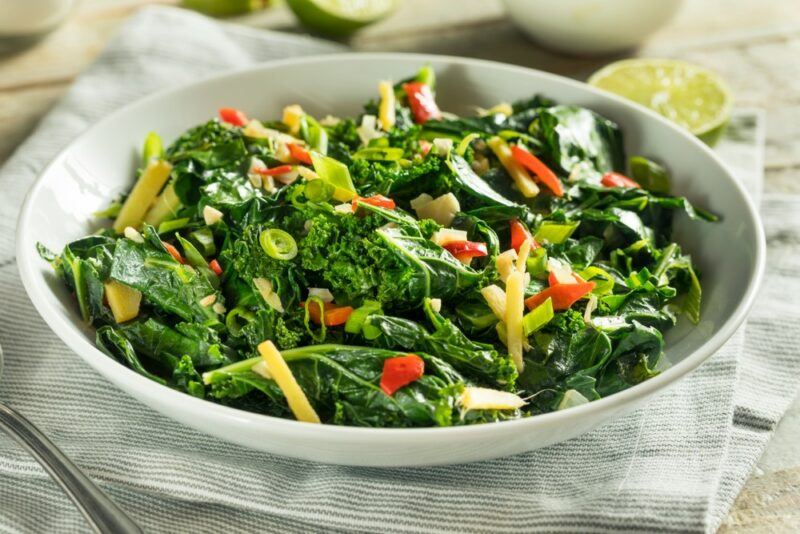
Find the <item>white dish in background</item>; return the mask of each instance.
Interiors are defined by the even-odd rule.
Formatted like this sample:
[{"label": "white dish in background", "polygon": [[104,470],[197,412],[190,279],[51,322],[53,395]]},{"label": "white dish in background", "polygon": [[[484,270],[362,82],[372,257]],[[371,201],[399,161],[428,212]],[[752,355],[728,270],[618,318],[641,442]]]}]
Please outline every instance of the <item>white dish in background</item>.
[{"label": "white dish in background", "polygon": [[641,43],[651,34],[671,20],[684,0],[503,0],[511,21],[531,38],[549,48],[578,55],[595,55],[610,54],[632,48]]},{"label": "white dish in background", "polygon": [[[317,461],[354,465],[405,466],[468,462],[523,452],[572,438],[635,407],[701,364],[733,334],[751,305],[762,274],[765,255],[764,233],[751,200],[725,167],[705,145],[653,112],[575,81],[529,69],[473,59],[409,54],[348,54],[286,60],[252,67],[150,96],[112,114],[79,136],[46,168],[28,194],[20,216],[17,235],[17,259],[24,286],[43,318],[62,340],[96,370],[128,394],[168,416],[214,436],[268,452]],[[174,391],[145,378],[107,356],[94,346],[94,330],[83,323],[68,291],[34,249],[37,240],[55,251],[98,227],[90,213],[106,206],[110,199],[131,186],[139,148],[147,131],[156,130],[169,142],[190,126],[206,121],[222,106],[235,106],[256,117],[279,117],[284,105],[295,102],[316,116],[355,114],[367,100],[375,97],[378,80],[405,78],[427,62],[437,70],[438,88],[437,100],[444,109],[460,113],[541,93],[564,103],[586,106],[620,123],[629,153],[655,157],[667,163],[673,175],[674,191],[723,216],[721,223],[690,222],[684,215],[676,217],[676,238],[694,257],[704,275],[703,321],[696,328],[685,319],[667,333],[666,359],[672,366],[656,377],[620,393],[578,407],[514,421],[452,428],[376,429],[309,424],[237,410]]]}]

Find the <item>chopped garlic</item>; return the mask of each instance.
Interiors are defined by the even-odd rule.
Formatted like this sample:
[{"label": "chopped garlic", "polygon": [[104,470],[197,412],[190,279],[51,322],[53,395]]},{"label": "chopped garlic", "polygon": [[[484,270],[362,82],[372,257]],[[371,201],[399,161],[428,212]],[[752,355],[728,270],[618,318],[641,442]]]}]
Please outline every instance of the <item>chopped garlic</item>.
[{"label": "chopped garlic", "polygon": [[569,265],[555,258],[549,258],[547,264],[547,269],[555,278],[560,284],[573,284],[577,283],[572,270]]},{"label": "chopped garlic", "polygon": [[140,232],[134,228],[130,226],[124,228],[124,236],[134,242],[139,243],[144,243],[144,239]]},{"label": "chopped garlic", "polygon": [[330,127],[335,126],[341,122],[341,119],[335,116],[328,114],[318,122],[323,126]]},{"label": "chopped garlic", "polygon": [[591,319],[592,313],[596,310],[598,302],[598,298],[596,294],[591,294],[588,300],[585,311],[583,316],[585,324],[591,325]]},{"label": "chopped garlic", "polygon": [[479,115],[484,116],[496,114],[501,114],[507,116],[513,115],[513,110],[511,104],[506,102],[502,102],[488,109],[484,109],[479,107],[477,109]]},{"label": "chopped garlic", "polygon": [[444,157],[446,157],[453,148],[453,140],[449,138],[434,138],[433,141],[433,147],[437,155]]},{"label": "chopped garlic", "polygon": [[573,407],[582,405],[590,402],[587,398],[575,389],[568,389],[564,394],[561,401],[558,406],[556,410],[560,410]]},{"label": "chopped garlic", "polygon": [[327,303],[333,302],[334,297],[328,288],[309,288],[308,291],[309,298],[316,297]]},{"label": "chopped garlic", "polygon": [[258,171],[268,170],[267,165],[260,159],[256,157],[252,157],[249,169],[248,170],[248,178],[253,187],[261,189],[266,178],[270,178],[271,177],[261,175]]},{"label": "chopped garlic", "polygon": [[223,314],[227,311],[225,306],[221,303],[218,302],[213,304],[212,309],[215,313],[219,314]]},{"label": "chopped garlic", "polygon": [[272,176],[262,176],[262,188],[267,192],[272,193],[276,191],[276,188],[274,180]]},{"label": "chopped garlic", "polygon": [[462,241],[467,241],[468,236],[466,231],[446,228],[435,231],[430,239],[436,244],[443,247],[450,243]]},{"label": "chopped garlic", "polygon": [[337,213],[352,214],[353,212],[353,207],[351,203],[342,203],[334,206],[334,211],[339,212]]},{"label": "chopped garlic", "polygon": [[200,305],[204,307],[208,307],[215,303],[216,299],[216,294],[210,294],[202,298],[199,302]]},{"label": "chopped garlic", "polygon": [[302,166],[297,166],[296,169],[298,173],[301,177],[307,181],[315,180],[319,178],[318,174],[309,168]]},{"label": "chopped garlic", "polygon": [[414,208],[417,214],[420,219],[429,218],[444,226],[449,226],[452,222],[455,216],[460,210],[460,205],[457,198],[451,193],[447,193],[436,198],[418,208]]},{"label": "chopped garlic", "polygon": [[266,361],[262,359],[251,367],[250,370],[255,373],[267,379],[271,380],[272,376],[269,371]]},{"label": "chopped garlic", "polygon": [[293,163],[294,159],[286,143],[281,142],[276,144],[275,151],[275,158],[282,163]]},{"label": "chopped garlic", "polygon": [[523,399],[513,393],[486,388],[476,387],[465,387],[457,402],[460,407],[467,411],[472,410],[510,410],[517,409],[527,404]]},{"label": "chopped garlic", "polygon": [[286,173],[274,176],[273,178],[279,182],[283,184],[288,185],[294,183],[298,179],[300,175],[297,166],[293,166],[292,170]]},{"label": "chopped garlic", "polygon": [[430,298],[430,303],[431,309],[433,309],[437,313],[441,311],[442,303],[441,299],[437,298],[432,298],[431,300]]},{"label": "chopped garlic", "polygon": [[433,200],[432,196],[426,193],[423,193],[418,196],[410,201],[410,205],[412,209],[416,211],[417,209],[421,208],[429,203]]},{"label": "chopped garlic", "polygon": [[253,278],[253,283],[261,296],[267,304],[278,312],[283,313],[284,311],[280,298],[273,290],[271,281],[264,278]]},{"label": "chopped garlic", "polygon": [[259,189],[262,187],[263,179],[262,181],[262,176],[258,174],[250,174],[248,177],[249,181],[254,188]]},{"label": "chopped garlic", "polygon": [[301,106],[295,104],[284,107],[282,122],[288,126],[291,134],[296,135],[300,130],[302,117],[305,115],[304,111]]},{"label": "chopped garlic", "polygon": [[212,206],[206,205],[203,209],[203,216],[205,223],[209,226],[213,225],[220,221],[223,217],[223,213]]},{"label": "chopped garlic", "polygon": [[394,126],[396,121],[395,104],[395,95],[393,85],[388,81],[381,81],[379,84],[379,93],[381,97],[379,108],[379,120],[381,127],[384,131],[390,131]]},{"label": "chopped garlic", "polygon": [[480,291],[493,313],[500,321],[504,321],[506,316],[506,295],[503,289],[496,285],[492,284],[481,289]]},{"label": "chopped garlic", "polygon": [[267,165],[258,157],[252,157],[250,163],[248,170],[248,174],[252,174],[256,173],[260,170],[264,170],[268,169]]},{"label": "chopped garlic", "polygon": [[383,134],[377,129],[377,118],[373,115],[364,115],[361,124],[356,130],[359,137],[363,145],[368,145],[371,140],[382,137]]},{"label": "chopped garlic", "polygon": [[516,270],[515,263],[517,257],[517,253],[514,249],[510,249],[498,255],[496,259],[496,267],[501,280],[506,283],[509,275]]},{"label": "chopped garlic", "polygon": [[289,135],[274,129],[264,127],[260,121],[254,119],[249,122],[242,132],[245,136],[258,139],[268,139],[274,142],[283,144],[290,143],[299,142],[299,140]]}]

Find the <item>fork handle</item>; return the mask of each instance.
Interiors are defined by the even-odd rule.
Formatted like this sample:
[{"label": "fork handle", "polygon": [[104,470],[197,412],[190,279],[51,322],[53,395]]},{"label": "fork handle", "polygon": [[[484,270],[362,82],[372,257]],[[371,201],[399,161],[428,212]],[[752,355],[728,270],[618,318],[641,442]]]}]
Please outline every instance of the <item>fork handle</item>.
[{"label": "fork handle", "polygon": [[22,445],[36,459],[72,500],[95,532],[103,534],[141,534],[142,530],[95,484],[40,431],[23,416],[5,404],[0,403],[0,428]]}]

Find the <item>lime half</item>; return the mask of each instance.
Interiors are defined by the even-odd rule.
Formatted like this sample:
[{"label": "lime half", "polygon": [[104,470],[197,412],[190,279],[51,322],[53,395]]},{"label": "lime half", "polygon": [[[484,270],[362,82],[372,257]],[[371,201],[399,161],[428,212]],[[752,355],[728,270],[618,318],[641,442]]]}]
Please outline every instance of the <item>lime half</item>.
[{"label": "lime half", "polygon": [[323,34],[334,36],[343,36],[351,34],[359,29],[384,17],[394,9],[396,0],[287,0],[288,4],[302,23],[309,28]]},{"label": "lime half", "polygon": [[587,83],[591,85],[625,97],[649,108],[687,129],[711,146],[719,139],[730,116],[732,101],[731,93],[724,81],[716,74],[699,66],[681,61],[664,59],[632,59],[612,63],[592,75]]}]

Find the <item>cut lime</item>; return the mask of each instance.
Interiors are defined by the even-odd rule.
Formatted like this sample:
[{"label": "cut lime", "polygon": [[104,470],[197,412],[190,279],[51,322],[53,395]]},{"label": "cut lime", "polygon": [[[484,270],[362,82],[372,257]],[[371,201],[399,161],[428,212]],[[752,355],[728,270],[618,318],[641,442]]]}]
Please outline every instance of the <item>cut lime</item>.
[{"label": "cut lime", "polygon": [[359,29],[384,17],[394,9],[396,0],[287,0],[288,4],[302,23],[309,28],[323,34],[334,36],[343,36],[351,34]]},{"label": "cut lime", "polygon": [[608,65],[591,76],[588,84],[625,97],[649,108],[687,129],[709,145],[713,145],[720,137],[729,118],[732,102],[732,95],[724,81],[716,74],[699,66],[681,61],[664,59],[633,59],[619,61]]},{"label": "cut lime", "polygon": [[183,7],[201,12],[214,17],[226,17],[238,15],[265,8],[270,4],[270,0],[182,0]]}]

